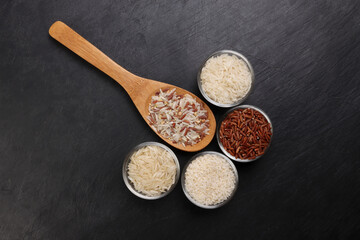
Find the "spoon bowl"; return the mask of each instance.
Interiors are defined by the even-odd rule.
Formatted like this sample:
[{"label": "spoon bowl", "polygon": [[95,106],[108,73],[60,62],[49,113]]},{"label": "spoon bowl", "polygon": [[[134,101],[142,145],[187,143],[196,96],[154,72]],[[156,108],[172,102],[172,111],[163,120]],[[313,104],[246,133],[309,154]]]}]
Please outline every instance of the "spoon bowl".
[{"label": "spoon bowl", "polygon": [[147,118],[149,115],[149,110],[148,108],[152,98],[158,90],[167,88],[170,89],[176,88],[176,93],[181,95],[188,94],[195,98],[197,102],[201,103],[208,112],[209,128],[209,134],[204,137],[198,144],[184,146],[178,143],[174,143],[161,135],[152,128],[155,133],[162,139],[170,145],[176,148],[184,151],[193,152],[198,151],[206,147],[210,143],[214,136],[216,127],[216,123],[214,115],[211,110],[200,98],[188,91],[179,87],[165,83],[140,77],[131,73],[119,65],[68,26],[61,21],[57,21],[50,27],[49,32],[50,36],[52,37],[75,53],[82,58],[118,82],[125,90],[129,95],[141,115],[147,124],[150,126],[150,122]]}]

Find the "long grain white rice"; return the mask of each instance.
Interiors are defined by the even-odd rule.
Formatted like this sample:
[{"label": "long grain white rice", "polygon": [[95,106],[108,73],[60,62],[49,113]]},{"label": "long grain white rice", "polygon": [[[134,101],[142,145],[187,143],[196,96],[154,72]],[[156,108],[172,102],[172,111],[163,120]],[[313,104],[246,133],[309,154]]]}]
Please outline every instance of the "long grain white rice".
[{"label": "long grain white rice", "polygon": [[236,102],[246,96],[250,89],[252,80],[251,73],[249,68],[245,62],[234,55],[222,54],[218,56],[212,57],[208,60],[202,70],[200,75],[202,87],[205,92],[207,96],[216,102],[224,104],[230,104]]}]

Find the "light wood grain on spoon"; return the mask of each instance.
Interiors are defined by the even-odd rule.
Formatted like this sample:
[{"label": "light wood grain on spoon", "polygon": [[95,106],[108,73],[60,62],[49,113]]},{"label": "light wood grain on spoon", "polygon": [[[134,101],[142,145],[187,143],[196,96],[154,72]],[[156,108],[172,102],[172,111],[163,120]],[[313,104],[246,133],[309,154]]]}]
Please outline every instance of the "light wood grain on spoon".
[{"label": "light wood grain on spoon", "polygon": [[147,124],[150,126],[149,120],[147,118],[149,114],[148,107],[152,97],[159,89],[170,88],[176,88],[177,94],[189,94],[195,98],[198,102],[203,103],[204,107],[208,112],[210,127],[209,135],[207,135],[198,143],[191,146],[189,145],[184,147],[183,145],[174,143],[170,140],[163,137],[152,128],[156,134],[170,145],[171,145],[181,150],[192,152],[201,150],[209,144],[214,137],[216,126],[215,118],[211,110],[203,101],[193,94],[186,90],[173,85],[140,77],[129,72],[115,62],[69,27],[61,21],[57,21],[49,28],[49,35],[58,41],[85,60],[112,78],[120,84],[130,96],[135,105]]}]

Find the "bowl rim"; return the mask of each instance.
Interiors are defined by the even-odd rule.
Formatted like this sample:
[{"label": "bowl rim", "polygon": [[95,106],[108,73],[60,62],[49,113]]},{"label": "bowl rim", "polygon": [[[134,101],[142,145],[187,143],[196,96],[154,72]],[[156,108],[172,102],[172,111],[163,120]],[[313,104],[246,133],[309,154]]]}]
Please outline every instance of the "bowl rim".
[{"label": "bowl rim", "polygon": [[[244,102],[249,96],[252,92],[254,87],[255,75],[254,71],[252,66],[246,57],[242,54],[236,51],[232,50],[228,50],[224,49],[225,50],[220,50],[213,53],[208,57],[206,59],[202,64],[198,72],[197,77],[197,81],[198,87],[202,95],[207,101],[216,106],[224,108],[228,108],[236,106]],[[213,100],[207,95],[202,87],[201,78],[201,73],[206,63],[211,57],[220,55],[222,54],[228,54],[235,55],[246,63],[250,71],[251,75],[251,81],[250,88],[246,95],[242,98],[235,102],[230,104],[225,104],[217,102]]]},{"label": "bowl rim", "polygon": [[[180,176],[180,165],[177,157],[173,151],[170,148],[163,144],[158,142],[154,142],[148,141],[150,142],[144,142],[139,144],[132,148],[126,156],[123,162],[122,173],[124,182],[127,188],[135,195],[140,198],[148,200],[154,200],[162,198],[168,195],[176,186],[179,180]],[[141,148],[145,147],[147,146],[158,146],[166,150],[170,153],[174,160],[176,165],[176,170],[175,181],[169,189],[169,190],[157,196],[148,196],[142,193],[138,192],[130,181],[128,177],[128,174],[127,167],[130,161],[130,157],[134,154],[133,153]]]},{"label": "bowl rim", "polygon": [[[222,116],[219,120],[216,131],[216,138],[219,146],[223,153],[232,160],[238,162],[251,162],[257,160],[263,156],[264,156],[270,147],[272,141],[273,135],[273,125],[270,119],[266,113],[261,109],[255,106],[251,105],[240,105],[230,109],[224,114]],[[242,159],[236,158],[226,151],[221,142],[220,139],[219,133],[222,122],[224,121],[228,114],[238,109],[247,109],[245,108],[250,108],[255,110],[261,113],[267,120],[270,124],[271,128],[271,135],[269,143],[264,152],[262,155],[258,156],[254,159]]]},{"label": "bowl rim", "polygon": [[[185,195],[188,199],[191,202],[195,205],[201,208],[208,209],[215,209],[220,207],[224,205],[230,201],[234,196],[237,190],[238,186],[239,179],[237,170],[234,164],[228,157],[221,153],[214,151],[205,151],[203,152],[197,153],[197,154],[190,158],[190,159],[186,164],[183,169],[181,177],[181,183],[183,191]],[[230,165],[234,173],[235,177],[235,185],[234,189],[231,194],[227,199],[222,202],[215,205],[208,205],[202,204],[193,199],[187,191],[185,185],[185,174],[187,169],[191,162],[195,160],[198,156],[208,155],[206,154],[217,155],[221,157],[227,161]]]}]

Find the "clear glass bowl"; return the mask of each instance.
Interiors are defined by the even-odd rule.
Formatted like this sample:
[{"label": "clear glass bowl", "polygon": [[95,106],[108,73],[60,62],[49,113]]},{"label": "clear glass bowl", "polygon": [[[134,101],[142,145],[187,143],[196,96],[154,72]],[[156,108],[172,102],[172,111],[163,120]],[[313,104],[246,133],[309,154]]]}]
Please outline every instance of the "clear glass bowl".
[{"label": "clear glass bowl", "polygon": [[[204,98],[209,102],[214,105],[225,108],[233,107],[240,104],[246,100],[247,98],[251,93],[254,85],[255,75],[252,67],[250,63],[245,56],[235,51],[229,50],[221,50],[216,52],[215,52],[208,57],[201,66],[197,76],[197,81],[199,89]],[[247,65],[250,71],[251,75],[251,85],[249,90],[245,96],[234,103],[228,104],[219,103],[211,99],[205,92],[202,87],[201,78],[201,72],[206,63],[211,57],[215,57],[221,55],[226,54],[233,55],[244,61]]]},{"label": "clear glass bowl", "polygon": [[[234,195],[237,189],[238,185],[238,173],[236,168],[232,161],[224,155],[220,153],[212,151],[205,151],[200,153],[199,153],[194,156],[188,161],[183,170],[181,177],[181,182],[183,191],[187,198],[195,205],[202,208],[207,209],[215,209],[220,207],[224,205],[230,201]],[[214,154],[219,156],[225,159],[230,165],[235,175],[235,186],[233,191],[229,197],[227,199],[220,203],[215,205],[205,205],[200,203],[193,199],[187,191],[185,185],[185,175],[187,168],[191,162],[200,156],[206,155],[208,154]]]},{"label": "clear glass bowl", "polygon": [[[218,144],[223,153],[228,157],[233,160],[239,162],[251,162],[256,160],[263,156],[269,148],[272,140],[273,134],[273,126],[270,119],[266,113],[262,110],[259,108],[252,105],[242,105],[232,108],[225,113],[221,118],[218,124],[217,125],[216,136]],[[271,128],[271,133],[272,133],[269,144],[262,155],[259,156],[254,159],[242,159],[236,158],[226,151],[222,144],[220,140],[220,135],[219,133],[222,122],[224,121],[228,114],[229,114],[235,110],[238,109],[246,109],[248,108],[253,109],[261,113],[267,120],[270,124]]]},{"label": "clear glass bowl", "polygon": [[[180,167],[179,162],[176,156],[172,150],[163,144],[156,142],[144,142],[134,147],[128,154],[125,158],[123,165],[122,173],[125,184],[130,191],[135,195],[140,198],[148,200],[154,200],[162,198],[169,194],[175,187],[178,182],[180,175]],[[127,172],[128,165],[130,161],[130,158],[134,152],[135,152],[139,149],[144,147],[147,146],[158,146],[164,149],[170,153],[174,160],[176,164],[176,170],[175,181],[173,185],[171,186],[169,190],[157,196],[148,196],[136,190],[131,182],[128,177],[128,170]]]}]

